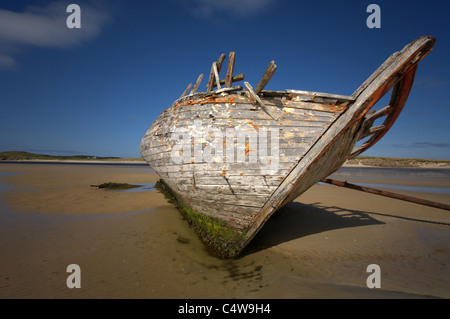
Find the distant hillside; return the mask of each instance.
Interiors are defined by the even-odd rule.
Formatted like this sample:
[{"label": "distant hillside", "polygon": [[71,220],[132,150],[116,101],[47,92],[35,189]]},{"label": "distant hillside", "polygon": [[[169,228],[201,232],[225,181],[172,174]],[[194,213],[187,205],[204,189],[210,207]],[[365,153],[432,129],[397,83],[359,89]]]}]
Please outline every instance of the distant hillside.
[{"label": "distant hillside", "polygon": [[450,160],[419,159],[401,158],[380,157],[358,156],[357,157],[346,162],[343,166],[358,166],[383,167],[390,168],[388,167],[397,168],[450,168]]},{"label": "distant hillside", "polygon": [[[380,157],[359,156],[346,162],[344,166],[370,167],[415,168],[450,168],[450,160],[418,159],[400,158]],[[141,158],[131,158],[109,157],[103,157],[83,155],[69,156],[55,156],[18,151],[8,151],[6,152],[0,152],[0,160],[16,161],[27,160],[55,160],[78,161],[82,160],[99,161],[121,161],[146,162]]]},{"label": "distant hillside", "polygon": [[36,154],[27,152],[19,151],[8,151],[6,152],[0,152],[0,160],[9,160],[13,161],[18,160],[110,160],[121,159],[118,157],[102,157],[82,155],[68,156],[55,156],[40,154]]}]

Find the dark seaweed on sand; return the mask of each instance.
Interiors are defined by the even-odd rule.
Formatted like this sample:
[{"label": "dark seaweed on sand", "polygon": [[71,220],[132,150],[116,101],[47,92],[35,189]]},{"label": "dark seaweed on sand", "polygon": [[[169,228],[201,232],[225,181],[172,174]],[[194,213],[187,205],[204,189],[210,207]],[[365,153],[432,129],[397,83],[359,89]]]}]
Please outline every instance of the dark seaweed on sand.
[{"label": "dark seaweed on sand", "polygon": [[109,190],[127,189],[141,187],[141,185],[133,185],[126,183],[119,183],[107,182],[109,183],[105,183],[98,185],[91,185],[91,187],[96,187]]}]

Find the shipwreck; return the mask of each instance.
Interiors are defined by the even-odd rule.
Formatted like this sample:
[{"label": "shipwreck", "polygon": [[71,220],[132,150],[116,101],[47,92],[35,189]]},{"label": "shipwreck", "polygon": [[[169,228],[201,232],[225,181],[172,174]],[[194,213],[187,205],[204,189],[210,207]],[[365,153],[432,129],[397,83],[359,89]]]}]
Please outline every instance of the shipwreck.
[{"label": "shipwreck", "polygon": [[[235,52],[229,54],[225,78],[219,78],[226,57],[224,53],[212,65],[205,92],[198,91],[203,75],[199,76],[194,84],[190,84],[179,98],[155,120],[143,137],[140,146],[141,155],[161,178],[161,185],[167,191],[205,243],[219,255],[227,257],[237,256],[252,239],[275,212],[295,199],[308,189],[340,168],[347,159],[357,156],[372,146],[383,137],[396,121],[406,102],[411,89],[418,64],[433,48],[436,39],[428,36],[416,40],[392,55],[350,96],[297,90],[272,91],[264,89],[277,68],[273,60],[255,87],[244,81],[242,86],[234,83],[245,80],[243,74],[234,75]],[[387,106],[376,108],[377,102],[390,91],[392,96]]]}]

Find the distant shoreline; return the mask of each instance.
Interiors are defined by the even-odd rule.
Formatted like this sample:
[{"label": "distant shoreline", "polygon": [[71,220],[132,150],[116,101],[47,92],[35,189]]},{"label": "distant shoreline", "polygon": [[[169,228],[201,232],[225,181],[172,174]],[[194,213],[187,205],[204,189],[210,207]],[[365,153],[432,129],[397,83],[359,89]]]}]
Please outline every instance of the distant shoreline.
[{"label": "distant shoreline", "polygon": [[[0,152],[0,163],[48,163],[97,164],[146,164],[145,160],[141,158],[122,158],[114,157],[78,156],[54,156],[21,152]],[[378,168],[418,168],[441,169],[450,169],[450,160],[419,159],[403,158],[377,157],[363,156],[359,156],[344,163],[343,167]]]},{"label": "distant shoreline", "polygon": [[41,154],[38,154],[20,151],[9,151],[5,152],[0,152],[0,162],[32,163],[36,162],[45,163],[88,163],[103,164],[107,163],[114,164],[138,164],[140,163],[145,164],[146,162],[141,158],[131,158],[109,157],[103,157],[86,155],[66,156],[57,156]]},{"label": "distant shoreline", "polygon": [[[22,164],[76,164],[119,165],[149,165],[143,160],[50,160],[30,159],[25,160],[0,160],[0,165],[1,163]],[[389,168],[406,169],[404,168],[413,169],[450,169],[450,163],[444,163],[439,162],[435,163],[410,165],[389,164],[381,165],[374,165],[359,163],[356,164],[352,163],[346,163],[341,167],[348,168]]]},{"label": "distant shoreline", "polygon": [[51,160],[31,159],[25,160],[0,160],[0,164],[3,163],[15,163],[19,164],[23,163],[24,164],[28,163],[43,164],[108,164],[112,165],[117,164],[132,164],[143,165],[148,164],[144,160],[140,161],[136,160],[126,161],[128,160]]}]

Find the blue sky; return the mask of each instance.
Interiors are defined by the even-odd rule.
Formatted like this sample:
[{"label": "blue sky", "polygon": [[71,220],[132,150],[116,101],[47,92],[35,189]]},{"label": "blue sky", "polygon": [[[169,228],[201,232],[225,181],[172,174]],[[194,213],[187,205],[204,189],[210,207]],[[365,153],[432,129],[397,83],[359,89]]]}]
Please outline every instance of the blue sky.
[{"label": "blue sky", "polygon": [[[236,52],[235,74],[244,73],[247,81],[255,86],[271,59],[275,60],[278,68],[266,89],[274,90],[295,89],[350,95],[391,54],[424,34],[437,37],[435,48],[420,64],[410,97],[399,119],[384,138],[362,155],[446,159],[450,159],[450,24],[450,2],[433,0],[369,1],[352,0],[348,1],[228,0],[106,1],[31,1],[1,0],[0,6],[0,151],[19,150],[48,154],[69,155],[81,154],[103,156],[138,157],[140,140],[153,121],[178,98],[190,82],[194,82],[200,73],[209,74],[211,64],[222,53]],[[67,7],[72,2],[81,7],[81,29],[68,29],[66,25]],[[381,7],[381,29],[368,29],[366,7],[373,2]],[[204,90],[205,78],[199,90]]]}]

